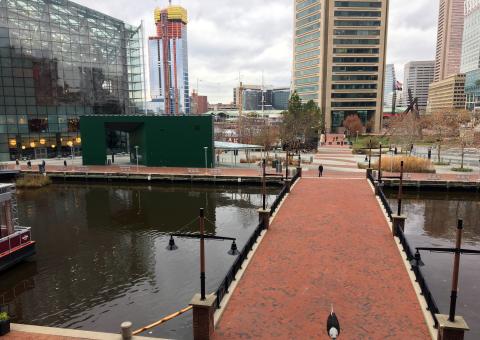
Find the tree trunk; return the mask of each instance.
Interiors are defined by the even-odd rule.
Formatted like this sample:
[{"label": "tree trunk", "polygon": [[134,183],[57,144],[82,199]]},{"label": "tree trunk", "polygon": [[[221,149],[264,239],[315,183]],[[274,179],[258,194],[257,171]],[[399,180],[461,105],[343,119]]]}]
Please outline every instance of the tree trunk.
[{"label": "tree trunk", "polygon": [[464,145],[462,142],[461,161],[461,168],[463,171],[464,167]]},{"label": "tree trunk", "polygon": [[441,163],[441,145],[442,144],[438,143],[438,158],[437,156],[438,160],[438,163]]}]

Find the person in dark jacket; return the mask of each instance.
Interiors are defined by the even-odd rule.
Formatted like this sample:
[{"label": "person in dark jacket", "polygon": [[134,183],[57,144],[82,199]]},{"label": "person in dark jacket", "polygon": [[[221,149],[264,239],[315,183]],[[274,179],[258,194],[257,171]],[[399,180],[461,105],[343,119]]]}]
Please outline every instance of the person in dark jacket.
[{"label": "person in dark jacket", "polygon": [[322,164],[320,164],[318,169],[319,171],[319,177],[323,177],[323,172],[324,168]]}]

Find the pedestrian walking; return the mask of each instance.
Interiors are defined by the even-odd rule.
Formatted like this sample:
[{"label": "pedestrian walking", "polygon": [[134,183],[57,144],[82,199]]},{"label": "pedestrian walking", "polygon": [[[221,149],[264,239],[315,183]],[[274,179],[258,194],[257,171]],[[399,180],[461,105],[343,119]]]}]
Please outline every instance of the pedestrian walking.
[{"label": "pedestrian walking", "polygon": [[16,166],[19,166],[20,164],[18,159],[16,159]]},{"label": "pedestrian walking", "polygon": [[64,165],[65,169],[67,166],[67,162],[68,161],[64,160]]},{"label": "pedestrian walking", "polygon": [[428,158],[430,161],[432,154],[432,149],[430,146],[428,149]]},{"label": "pedestrian walking", "polygon": [[27,166],[30,170],[32,165],[30,159],[27,163]]},{"label": "pedestrian walking", "polygon": [[319,171],[319,177],[323,177],[323,174],[324,168],[322,164],[320,164],[318,169]]}]

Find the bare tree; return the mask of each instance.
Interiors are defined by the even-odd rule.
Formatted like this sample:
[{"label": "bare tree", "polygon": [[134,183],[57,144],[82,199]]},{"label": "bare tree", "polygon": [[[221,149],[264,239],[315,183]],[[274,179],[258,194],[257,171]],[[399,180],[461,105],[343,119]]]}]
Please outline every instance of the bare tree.
[{"label": "bare tree", "polygon": [[364,127],[361,120],[358,116],[359,115],[353,114],[355,115],[350,115],[345,118],[343,122],[343,127],[347,130],[349,135],[355,135],[355,134],[363,132],[364,128]]}]

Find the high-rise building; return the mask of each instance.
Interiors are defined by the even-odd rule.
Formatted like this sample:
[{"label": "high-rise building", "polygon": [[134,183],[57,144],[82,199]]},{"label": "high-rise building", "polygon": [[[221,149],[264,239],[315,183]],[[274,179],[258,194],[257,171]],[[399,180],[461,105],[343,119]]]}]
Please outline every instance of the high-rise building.
[{"label": "high-rise building", "polygon": [[465,109],[465,104],[466,100],[464,91],[465,87],[465,74],[455,74],[449,76],[443,80],[438,82],[435,82],[430,85],[427,109],[427,114],[431,114],[439,111],[448,110]]},{"label": "high-rise building", "polygon": [[358,115],[364,124],[370,126],[373,131],[380,131],[382,123],[382,114],[387,26],[389,0],[349,1],[319,0],[295,0],[295,19],[293,71],[293,88],[303,101],[314,100],[325,114],[325,124],[328,131],[338,131],[347,115]]},{"label": "high-rise building", "polygon": [[199,115],[208,112],[208,100],[207,96],[201,96],[194,90],[191,96],[191,114],[195,115]]},{"label": "high-rise building", "polygon": [[393,104],[394,96],[396,93],[396,81],[397,81],[395,72],[395,68],[393,64],[387,64],[386,66],[384,86],[384,101],[383,105],[385,109],[385,107],[392,108]]},{"label": "high-rise building", "polygon": [[290,88],[276,88],[272,90],[272,105],[274,110],[288,110],[288,105],[290,97]]},{"label": "high-rise building", "polygon": [[189,79],[188,66],[187,11],[183,7],[170,5],[166,8],[155,8],[154,15],[157,36],[149,38],[150,89],[152,101],[159,102],[165,115],[186,115],[190,114]]},{"label": "high-rise building", "polygon": [[259,85],[245,85],[241,84],[241,86],[234,88],[233,93],[234,97],[233,101],[238,110],[254,111],[267,110],[288,110],[288,103],[290,95],[290,88],[274,88],[270,86],[263,87]]},{"label": "high-rise building", "polygon": [[408,103],[409,93],[409,89],[411,93],[412,99],[418,98],[418,105],[420,112],[425,111],[427,104],[430,84],[433,83],[435,67],[435,61],[411,61],[406,64],[404,68],[404,98],[406,98]]},{"label": "high-rise building", "polygon": [[1,72],[0,99],[0,160],[5,161],[21,157],[45,158],[63,154],[81,146],[79,117],[88,114],[132,114],[144,112],[144,97],[143,40],[142,27],[132,27],[117,19],[66,0],[26,0],[22,1],[0,1],[0,68]]},{"label": "high-rise building", "polygon": [[465,21],[463,38],[462,53],[461,72],[466,74],[465,84],[466,104],[466,108],[471,111],[480,111],[480,0],[465,0]]},{"label": "high-rise building", "polygon": [[464,22],[464,0],[440,0],[438,23],[437,40],[436,50],[435,71],[434,82],[440,81],[453,74],[459,73],[460,69],[462,46],[462,42]]}]

